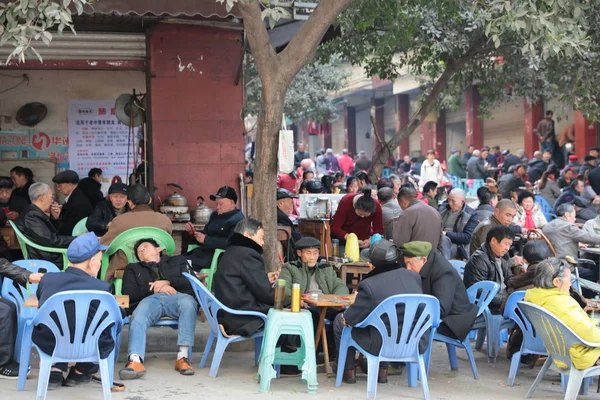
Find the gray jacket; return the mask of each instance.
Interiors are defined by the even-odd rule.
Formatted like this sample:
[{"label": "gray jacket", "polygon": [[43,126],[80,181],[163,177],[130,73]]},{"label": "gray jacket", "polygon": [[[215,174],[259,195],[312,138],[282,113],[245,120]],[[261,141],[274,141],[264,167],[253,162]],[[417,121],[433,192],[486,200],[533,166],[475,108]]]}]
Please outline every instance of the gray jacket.
[{"label": "gray jacket", "polygon": [[408,208],[404,209],[398,220],[393,223],[393,230],[392,234],[393,242],[398,246],[413,241],[425,241],[431,243],[433,249],[441,249],[442,226],[441,217],[438,211],[418,200],[411,204]]},{"label": "gray jacket", "polygon": [[382,211],[384,231],[385,231],[386,238],[391,238],[393,225],[391,222],[388,226],[388,222],[397,217],[403,212],[398,202],[394,199],[393,199],[381,205]]},{"label": "gray jacket", "polygon": [[468,160],[466,168],[467,172],[467,179],[485,179],[485,167],[484,169],[485,162],[482,158],[473,156]]},{"label": "gray jacket", "polygon": [[567,221],[562,218],[558,218],[543,226],[542,232],[552,244],[556,252],[556,257],[561,258],[568,256],[576,258],[578,257],[579,242],[600,245],[600,236],[579,228],[574,224]]}]

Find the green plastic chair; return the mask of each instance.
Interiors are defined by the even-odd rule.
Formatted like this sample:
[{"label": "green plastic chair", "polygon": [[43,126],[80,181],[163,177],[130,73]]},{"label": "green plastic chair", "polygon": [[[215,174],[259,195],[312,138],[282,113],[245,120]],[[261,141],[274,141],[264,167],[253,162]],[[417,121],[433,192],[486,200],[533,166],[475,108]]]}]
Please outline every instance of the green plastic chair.
[{"label": "green plastic chair", "polygon": [[88,219],[89,218],[85,217],[77,223],[74,227],[72,232],[72,236],[76,237],[80,235],[88,232],[86,225]]},{"label": "green plastic chair", "polygon": [[[226,251],[223,249],[215,249],[211,264],[209,268],[201,269],[199,272],[203,274],[208,274],[205,280],[206,286],[210,292],[212,289],[212,285],[213,279],[217,269],[220,255]],[[187,253],[201,246],[194,244],[190,244],[187,248]]]},{"label": "green plastic chair", "polygon": [[13,221],[9,221],[10,226],[12,227],[17,237],[24,259],[29,259],[27,247],[29,247],[42,251],[50,253],[57,253],[62,255],[63,259],[63,270],[68,266],[69,262],[67,255],[67,248],[57,248],[45,247],[37,244],[32,241],[23,234],[16,225]]},{"label": "green plastic chair", "polygon": [[[153,227],[139,227],[130,229],[120,234],[110,243],[109,247],[104,253],[102,258],[101,275],[101,279],[104,280],[108,269],[110,257],[118,251],[123,251],[126,256],[129,264],[139,261],[133,247],[138,240],[149,238],[154,239],[168,255],[173,255],[175,251],[175,243],[173,237],[167,232],[161,229]],[[122,278],[114,278],[113,282],[115,286],[115,295],[121,295],[122,283]]]},{"label": "green plastic chair", "polygon": [[[307,383],[308,393],[315,394],[317,390],[317,369],[314,342],[314,331],[311,314],[307,309],[299,312],[280,311],[270,308],[266,324],[261,351],[258,374],[260,386],[260,392],[269,392],[271,379],[277,378],[278,374],[273,365],[296,365],[302,372],[302,380]],[[277,342],[281,334],[297,335],[301,336],[301,346],[293,353],[282,352],[280,347],[277,347]]]}]

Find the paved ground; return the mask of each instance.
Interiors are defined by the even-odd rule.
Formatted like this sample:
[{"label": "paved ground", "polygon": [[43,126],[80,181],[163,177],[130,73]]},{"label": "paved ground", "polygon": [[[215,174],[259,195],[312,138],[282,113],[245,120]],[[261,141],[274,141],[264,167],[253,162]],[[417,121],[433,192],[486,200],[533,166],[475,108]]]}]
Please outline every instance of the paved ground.
[{"label": "paved ground", "polygon": [[[328,379],[325,374],[318,374],[319,386],[317,395],[308,395],[299,377],[284,377],[271,383],[271,393],[259,393],[259,386],[255,380],[256,369],[253,365],[253,352],[226,352],[217,379],[207,377],[208,369],[197,370],[195,376],[185,377],[178,374],[173,370],[175,353],[158,353],[149,355],[146,364],[148,371],[145,378],[135,381],[126,381],[126,392],[113,394],[113,400],[195,399],[291,399],[366,399],[366,375],[360,375],[357,385],[343,385],[337,389],[333,377]],[[508,387],[505,382],[510,367],[503,350],[496,364],[487,364],[484,352],[475,352],[480,378],[474,381],[464,351],[458,350],[459,371],[450,371],[445,346],[435,343],[429,381],[432,399],[449,400],[467,400],[469,396],[478,400],[523,399],[541,366],[532,370],[525,366],[520,370],[515,387]],[[421,387],[409,388],[404,375],[389,377],[389,383],[378,385],[378,399],[422,399]],[[35,398],[38,371],[35,365],[24,392],[16,392],[16,381],[0,380],[0,399],[22,400]],[[102,398],[101,385],[90,384],[81,388],[61,388],[48,394],[48,399],[73,399],[82,400]],[[558,374],[551,372],[535,393],[534,398],[543,399],[563,399],[558,380]],[[592,389],[589,395],[581,398],[600,398]],[[201,353],[197,351],[194,362],[199,362]],[[117,369],[123,365],[120,359]]]}]

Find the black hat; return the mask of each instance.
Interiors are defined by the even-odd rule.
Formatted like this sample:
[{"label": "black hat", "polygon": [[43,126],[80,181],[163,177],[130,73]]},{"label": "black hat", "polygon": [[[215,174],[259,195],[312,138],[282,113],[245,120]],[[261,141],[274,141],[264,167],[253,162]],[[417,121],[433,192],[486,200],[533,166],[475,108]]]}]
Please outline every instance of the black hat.
[{"label": "black hat", "polygon": [[295,194],[286,189],[282,188],[278,188],[277,190],[276,199],[278,200],[290,198],[299,198]]},{"label": "black hat", "polygon": [[59,184],[64,183],[68,183],[77,184],[79,181],[79,177],[77,173],[75,171],[71,170],[66,170],[59,173],[53,177],[52,181],[55,183]]},{"label": "black hat", "polygon": [[593,156],[589,155],[587,155],[586,157],[585,155],[584,161],[586,162],[591,161],[595,161],[597,158]]},{"label": "black hat", "polygon": [[383,239],[381,239],[371,244],[369,248],[361,251],[360,258],[372,264],[376,267],[381,267],[388,263],[395,263],[400,255],[397,246],[393,242]]},{"label": "black hat", "polygon": [[321,243],[318,239],[311,237],[303,237],[295,243],[295,246],[297,250],[307,249],[310,248],[316,248],[320,249],[321,247]]},{"label": "black hat", "polygon": [[116,182],[111,185],[109,189],[108,194],[113,194],[118,193],[127,195],[127,191],[128,187],[127,185],[121,182]]},{"label": "black hat", "polygon": [[215,195],[210,195],[210,199],[213,201],[220,198],[227,198],[232,200],[237,203],[237,199],[238,199],[236,192],[234,189],[228,186],[222,186]]},{"label": "black hat", "polygon": [[11,178],[7,176],[0,176],[0,188],[7,188],[11,189],[14,185],[13,182]]}]

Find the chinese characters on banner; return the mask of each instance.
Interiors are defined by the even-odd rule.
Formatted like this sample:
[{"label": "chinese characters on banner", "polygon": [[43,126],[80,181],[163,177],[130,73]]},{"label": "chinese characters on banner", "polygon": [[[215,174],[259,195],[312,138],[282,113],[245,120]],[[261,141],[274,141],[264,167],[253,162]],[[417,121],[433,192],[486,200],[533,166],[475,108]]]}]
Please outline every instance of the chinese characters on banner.
[{"label": "chinese characters on banner", "polygon": [[[11,129],[7,130],[2,130],[2,135],[0,135],[0,159],[29,159],[52,158],[56,159],[59,172],[69,168],[68,146],[69,142],[65,132],[51,130],[41,131],[33,129]],[[15,160],[15,165],[20,164]]]},{"label": "chinese characters on banner", "polygon": [[[138,129],[134,127],[135,141],[130,136],[130,128],[119,121],[115,114],[115,100],[73,100],[69,102],[68,121],[70,168],[75,171],[81,176],[87,176],[88,171],[92,168],[101,168],[104,176],[120,176],[125,182],[135,165],[135,154],[136,144],[139,139]],[[127,165],[128,153],[128,143],[129,145],[129,165]]]}]

